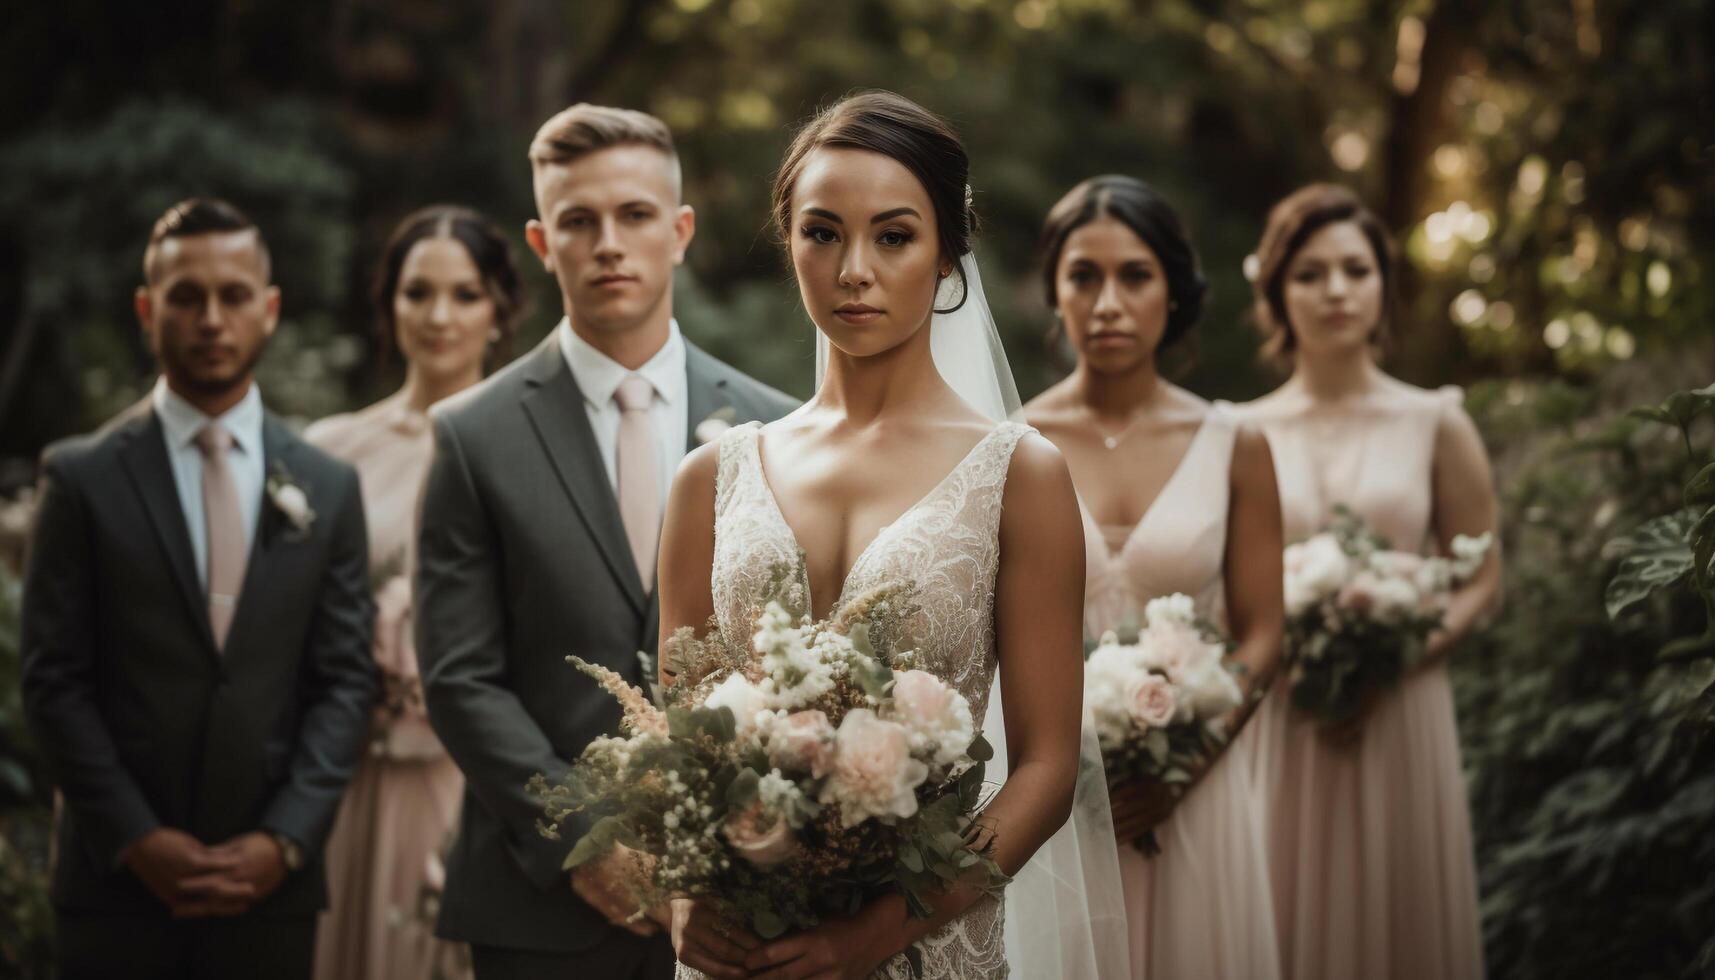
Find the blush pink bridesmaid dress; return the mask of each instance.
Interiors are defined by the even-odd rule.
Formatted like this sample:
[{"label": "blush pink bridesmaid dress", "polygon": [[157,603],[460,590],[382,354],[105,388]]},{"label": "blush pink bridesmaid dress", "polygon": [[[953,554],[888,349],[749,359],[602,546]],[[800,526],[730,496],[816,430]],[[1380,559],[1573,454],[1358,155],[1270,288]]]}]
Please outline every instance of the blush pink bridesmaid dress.
[{"label": "blush pink bridesmaid dress", "polygon": [[[1253,776],[1262,795],[1284,975],[1291,980],[1471,980],[1483,974],[1474,859],[1452,698],[1446,668],[1440,665],[1414,673],[1378,702],[1355,745],[1332,745],[1309,718],[1291,707],[1286,684],[1277,685],[1250,726]],[[1322,528],[1338,502],[1351,508],[1400,549],[1423,550],[1432,546],[1432,472],[1436,431],[1445,414],[1463,411],[1458,388],[1427,391],[1392,381],[1386,388],[1338,407],[1319,406],[1297,392],[1278,392],[1238,409],[1267,434],[1275,462],[1287,542],[1299,541]]]},{"label": "blush pink bridesmaid dress", "polygon": [[[1148,858],[1127,843],[1119,848],[1131,940],[1131,976],[1140,980],[1189,980],[1193,978],[1276,979],[1280,973],[1260,811],[1243,752],[1250,725],[1155,831],[1162,853]],[[1217,624],[1224,623],[1224,558],[1226,554],[1231,462],[1238,424],[1229,407],[1216,403],[1209,412],[1166,485],[1135,527],[1099,527],[1086,509],[1086,634],[1097,639],[1104,631],[1135,629],[1149,599],[1178,592],[1193,597],[1200,611]]]},{"label": "blush pink bridesmaid dress", "polygon": [[[318,980],[427,980],[468,976],[461,947],[433,937],[433,921],[424,906],[425,887],[439,892],[440,850],[451,832],[463,787],[462,775],[434,735],[419,700],[400,709],[377,708],[368,754],[359,762],[328,841],[326,855],[329,903],[318,924],[315,976]],[[327,418],[310,427],[305,439],[357,467],[366,512],[372,573],[376,588],[375,657],[384,672],[410,681],[418,676],[411,632],[415,511],[420,489],[432,457],[433,444],[426,414],[412,410],[399,394],[359,412]]]}]

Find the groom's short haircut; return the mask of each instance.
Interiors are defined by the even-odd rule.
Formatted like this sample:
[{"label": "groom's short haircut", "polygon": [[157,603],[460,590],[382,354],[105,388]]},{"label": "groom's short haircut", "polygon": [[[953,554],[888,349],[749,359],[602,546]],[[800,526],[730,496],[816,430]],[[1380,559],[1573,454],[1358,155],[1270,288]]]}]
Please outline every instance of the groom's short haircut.
[{"label": "groom's short haircut", "polygon": [[635,110],[579,103],[557,113],[540,127],[531,144],[528,155],[534,172],[551,165],[565,165],[594,152],[618,146],[634,145],[655,148],[669,159],[675,197],[681,196],[682,178],[679,160],[671,132],[664,122],[650,114]]},{"label": "groom's short haircut", "polygon": [[157,278],[160,248],[167,239],[189,237],[207,234],[250,231],[254,233],[264,281],[271,278],[271,259],[266,243],[252,220],[235,206],[217,198],[192,197],[174,204],[155,222],[144,253],[143,268],[146,283],[153,283]]}]

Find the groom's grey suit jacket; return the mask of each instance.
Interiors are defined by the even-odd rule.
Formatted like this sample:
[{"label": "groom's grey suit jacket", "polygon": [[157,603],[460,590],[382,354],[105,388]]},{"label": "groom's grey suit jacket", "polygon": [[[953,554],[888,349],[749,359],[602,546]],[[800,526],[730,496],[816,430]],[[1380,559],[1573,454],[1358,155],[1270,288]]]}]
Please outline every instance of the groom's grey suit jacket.
[{"label": "groom's grey suit jacket", "polygon": [[372,618],[365,523],[356,471],[299,439],[269,413],[262,429],[265,471],[288,476],[306,492],[316,518],[300,533],[264,498],[241,593],[224,649],[216,647],[158,415],[144,402],[97,433],[50,446],[45,455],[23,601],[23,699],[29,721],[68,804],[60,826],[52,896],[62,910],[168,918],[168,909],[118,859],[124,847],[156,827],[178,828],[211,845],[255,829],[283,833],[305,847],[312,860],[251,913],[263,917],[307,919],[327,903],[319,853],[366,738],[379,683],[371,648]]},{"label": "groom's grey suit jacket", "polygon": [[[434,411],[435,451],[420,510],[416,640],[430,721],[467,779],[458,837],[449,860],[438,931],[443,937],[492,946],[563,952],[592,951],[605,941],[628,937],[575,895],[562,864],[581,825],[572,822],[563,842],[550,841],[537,832],[543,810],[524,790],[534,773],[558,778],[592,739],[616,731],[621,714],[614,700],[564,660],[570,653],[609,667],[636,684],[643,680],[636,652],[655,650],[659,613],[656,595],[644,590],[579,387],[552,332],[532,353]],[[734,422],[777,419],[796,405],[789,397],[755,381],[686,342],[689,441],[694,445],[698,423],[719,412]]]}]

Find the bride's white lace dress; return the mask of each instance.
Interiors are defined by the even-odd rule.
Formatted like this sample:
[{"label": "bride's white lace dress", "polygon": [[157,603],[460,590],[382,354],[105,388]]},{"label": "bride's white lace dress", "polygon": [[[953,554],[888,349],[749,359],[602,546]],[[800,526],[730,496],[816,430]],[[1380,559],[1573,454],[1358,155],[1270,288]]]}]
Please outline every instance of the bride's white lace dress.
[{"label": "bride's white lace dress", "polygon": [[[914,617],[906,624],[907,646],[921,657],[919,665],[954,685],[971,704],[974,718],[983,718],[996,666],[992,601],[999,554],[998,530],[1005,482],[1013,450],[1022,437],[1033,430],[1019,423],[1005,422],[987,434],[939,484],[892,523],[883,528],[856,560],[833,608],[878,587],[908,581],[916,584]],[[801,551],[767,483],[758,453],[759,422],[730,429],[720,442],[715,505],[715,545],[711,583],[717,625],[725,642],[748,645],[760,605],[766,601],[775,567],[793,568],[808,600],[808,583]],[[1003,938],[1001,898],[982,898],[954,920],[918,942],[924,980],[991,980],[1008,976]],[[892,956],[874,976],[887,980],[908,980],[913,975],[904,954]],[[702,980],[704,974],[680,965],[679,980]]]}]

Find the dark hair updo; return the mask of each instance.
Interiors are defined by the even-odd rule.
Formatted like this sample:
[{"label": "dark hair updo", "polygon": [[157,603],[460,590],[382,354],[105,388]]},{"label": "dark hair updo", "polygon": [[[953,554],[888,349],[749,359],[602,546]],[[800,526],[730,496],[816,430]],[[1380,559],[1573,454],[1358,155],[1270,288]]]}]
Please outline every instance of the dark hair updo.
[{"label": "dark hair updo", "polygon": [[881,154],[901,164],[916,177],[930,198],[936,219],[941,253],[951,260],[964,288],[957,303],[943,314],[960,308],[969,294],[958,261],[969,252],[976,222],[969,199],[969,160],[959,137],[948,122],[909,99],[889,91],[879,90],[856,93],[818,112],[795,136],[773,180],[771,201],[774,225],[782,243],[789,241],[792,191],[808,157],[813,151],[826,147],[857,149]]},{"label": "dark hair updo", "polygon": [[1330,225],[1348,221],[1355,224],[1372,246],[1383,287],[1381,317],[1373,340],[1386,342],[1397,302],[1396,255],[1392,238],[1378,217],[1348,187],[1320,182],[1306,186],[1285,197],[1271,209],[1262,238],[1254,255],[1254,268],[1247,259],[1247,274],[1253,285],[1255,322],[1267,337],[1265,349],[1275,355],[1292,353],[1298,341],[1286,310],[1284,295],[1286,273],[1293,258],[1316,232]]},{"label": "dark hair updo", "polygon": [[1101,218],[1113,218],[1128,227],[1156,256],[1164,269],[1170,303],[1166,327],[1158,349],[1167,349],[1189,333],[1201,315],[1208,286],[1197,255],[1176,212],[1161,195],[1143,181],[1125,175],[1103,175],[1083,180],[1056,203],[1046,218],[1039,242],[1046,302],[1052,308],[1057,307],[1057,267],[1067,241],[1074,231]]},{"label": "dark hair updo", "polygon": [[451,205],[431,205],[410,214],[395,228],[384,249],[371,292],[383,352],[393,351],[397,342],[394,302],[404,263],[415,244],[428,239],[449,238],[463,246],[476,268],[485,291],[494,304],[496,325],[500,335],[491,350],[491,356],[500,363],[506,359],[517,322],[524,310],[524,295],[508,242],[487,218],[468,208]]}]

